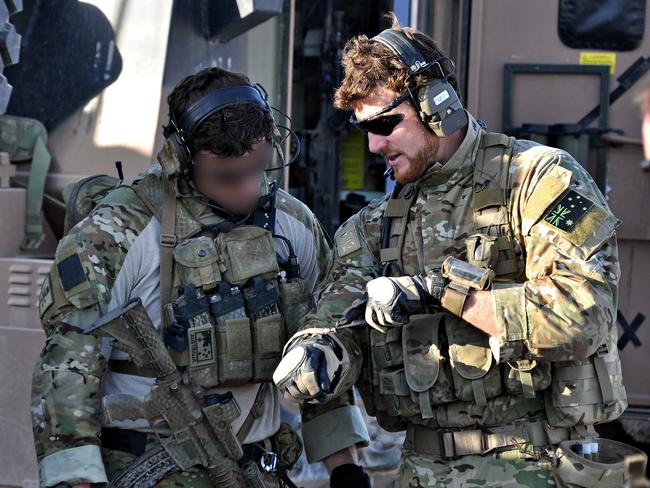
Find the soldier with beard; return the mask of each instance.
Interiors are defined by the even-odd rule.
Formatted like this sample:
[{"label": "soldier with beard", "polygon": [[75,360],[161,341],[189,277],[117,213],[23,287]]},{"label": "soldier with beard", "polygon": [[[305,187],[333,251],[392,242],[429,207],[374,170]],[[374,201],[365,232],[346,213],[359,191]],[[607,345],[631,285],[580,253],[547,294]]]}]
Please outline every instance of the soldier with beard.
[{"label": "soldier with beard", "polygon": [[[593,425],[619,417],[626,405],[615,331],[619,269],[615,231],[618,223],[591,177],[570,155],[561,150],[491,132],[462,107],[452,62],[427,35],[396,25],[373,38],[360,35],[350,40],[343,53],[344,80],[335,95],[336,107],[353,111],[351,123],[368,134],[369,151],[385,156],[398,184],[392,194],[371,203],[337,230],[332,266],[317,292],[317,309],[288,343],[273,379],[287,398],[306,404],[329,402],[356,383],[369,413],[388,431],[406,431],[397,486],[554,486],[558,446],[570,439],[595,445]],[[579,478],[580,466],[570,472]]]}]

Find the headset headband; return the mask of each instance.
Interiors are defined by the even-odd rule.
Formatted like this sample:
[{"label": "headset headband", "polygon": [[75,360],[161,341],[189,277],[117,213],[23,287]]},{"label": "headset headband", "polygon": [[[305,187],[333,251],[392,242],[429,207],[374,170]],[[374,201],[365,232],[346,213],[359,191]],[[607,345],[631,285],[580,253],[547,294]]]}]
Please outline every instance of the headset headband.
[{"label": "headset headband", "polygon": [[257,87],[248,85],[242,85],[238,86],[231,86],[212,91],[195,102],[187,109],[175,125],[182,139],[188,140],[194,131],[206,118],[223,109],[241,103],[253,103],[259,106],[266,112],[271,113],[271,108],[266,99]]},{"label": "headset headband", "polygon": [[392,29],[387,29],[370,39],[379,42],[387,47],[399,58],[406,64],[410,71],[412,76],[429,68],[432,63],[427,61],[418,48],[405,36],[401,33]]}]

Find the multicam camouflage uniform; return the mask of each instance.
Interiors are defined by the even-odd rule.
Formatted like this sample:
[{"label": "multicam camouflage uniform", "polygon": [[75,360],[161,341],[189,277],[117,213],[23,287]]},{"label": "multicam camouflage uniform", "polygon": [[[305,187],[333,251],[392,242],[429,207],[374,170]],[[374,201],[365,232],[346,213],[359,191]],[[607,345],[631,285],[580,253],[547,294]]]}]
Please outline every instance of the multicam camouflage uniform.
[{"label": "multicam camouflage uniform", "polygon": [[[148,172],[139,176],[131,186],[121,186],[107,195],[86,218],[81,221],[59,242],[53,267],[43,286],[40,301],[40,314],[47,341],[36,366],[33,381],[33,425],[41,477],[41,486],[53,486],[63,483],[105,483],[130,464],[137,456],[102,447],[99,436],[102,426],[151,432],[152,428],[145,419],[108,423],[102,415],[102,397],[116,393],[145,396],[155,379],[120,373],[109,368],[109,359],[123,362],[128,359],[122,351],[115,350],[105,339],[83,334],[83,330],[103,315],[134,297],[139,297],[156,327],[161,326],[160,287],[160,216],[154,214],[161,209],[161,169],[154,167]],[[277,213],[276,232],[292,241],[308,288],[307,297],[322,275],[331,252],[320,226],[312,213],[301,202],[279,190],[276,203]],[[334,407],[326,406],[324,416],[335,414],[342,430],[335,432],[312,429],[320,449],[311,457],[321,459],[344,447],[368,441],[361,415],[353,400],[347,396]],[[210,235],[198,225],[214,223],[215,215],[196,198],[177,198],[176,235],[182,240],[197,235]],[[262,442],[275,434],[280,425],[279,398],[273,386],[266,382],[262,387],[263,409],[250,428],[244,443]],[[255,404],[259,384],[252,383],[219,390],[232,391],[243,412],[231,425],[235,434]],[[197,468],[172,475],[157,486],[212,486],[204,469]],[[297,327],[297,321],[309,308],[309,303],[295,302],[284,311],[286,327]],[[287,259],[287,247],[277,239],[274,244],[278,256]],[[180,180],[176,192],[187,197],[192,190]],[[148,192],[152,198],[147,205],[133,189],[139,186],[140,195]],[[268,486],[277,486],[277,480],[264,473]],[[155,436],[147,436],[147,448],[154,444]],[[175,287],[179,284],[175,271]]]},{"label": "multicam camouflage uniform", "polygon": [[[402,327],[396,327],[383,334],[373,329],[336,331],[351,359],[351,372],[344,384],[357,383],[367,408],[388,431],[408,430],[397,486],[553,486],[551,447],[567,437],[585,435],[593,423],[618,416],[626,406],[617,353],[615,323],[619,269],[615,232],[617,224],[599,190],[584,169],[566,152],[523,140],[515,141],[501,134],[487,134],[471,116],[467,134],[457,152],[446,164],[434,163],[416,183],[403,187],[399,198],[410,200],[403,230],[396,222],[391,242],[402,241],[393,259],[402,266],[401,275],[412,276],[439,269],[447,256],[469,261],[468,247],[479,265],[488,244],[494,242],[498,257],[492,294],[496,313],[497,336],[492,338],[447,312],[434,337],[419,348],[402,341]],[[389,200],[386,196],[363,209],[337,230],[332,268],[317,292],[317,312],[309,316],[303,328],[332,327],[355,300],[363,300],[367,282],[380,276],[382,222]],[[432,429],[484,430],[483,447],[460,448],[462,432],[446,433],[456,441],[456,453],[470,453],[451,460],[438,454],[416,452],[407,441],[415,425]],[[578,373],[592,372],[592,355],[604,355],[616,401],[610,402],[608,414],[603,415],[602,399],[594,392],[571,395],[570,386],[599,390],[593,375],[580,379]],[[430,352],[434,343],[440,355],[429,390],[414,391],[410,385],[418,380],[408,373],[423,365],[419,352]],[[524,433],[529,426],[542,426],[546,441],[539,442],[532,433],[518,442],[500,442],[502,448],[489,450],[498,426],[514,426]],[[440,451],[441,437],[429,437],[424,450]],[[499,168],[509,159],[508,183],[500,182]],[[478,165],[485,158],[495,157],[498,164]],[[484,235],[476,246],[476,232]],[[562,394],[575,401],[563,401]]]}]

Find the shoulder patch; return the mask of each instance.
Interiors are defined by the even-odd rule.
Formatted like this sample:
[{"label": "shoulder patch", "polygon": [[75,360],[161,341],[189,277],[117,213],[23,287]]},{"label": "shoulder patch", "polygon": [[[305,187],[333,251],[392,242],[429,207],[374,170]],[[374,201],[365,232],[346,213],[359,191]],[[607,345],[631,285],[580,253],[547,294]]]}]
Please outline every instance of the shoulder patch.
[{"label": "shoulder patch", "polygon": [[553,208],[553,203],[557,201],[569,188],[572,175],[571,171],[559,166],[555,166],[535,184],[532,193],[526,202],[525,207],[522,212],[522,233],[527,236],[531,227],[541,219],[547,213],[549,208]]},{"label": "shoulder patch", "polygon": [[553,226],[567,233],[572,231],[578,223],[589,211],[594,206],[594,202],[583,196],[574,190],[570,190],[554,205],[550,206],[550,211],[544,217],[544,221]]},{"label": "shoulder patch", "polygon": [[86,281],[86,277],[84,271],[80,258],[78,254],[73,254],[56,264],[61,283],[65,292]]},{"label": "shoulder patch", "polygon": [[357,230],[353,222],[348,222],[337,232],[335,238],[337,251],[340,257],[344,257],[360,249],[361,249],[361,241]]},{"label": "shoulder patch", "polygon": [[558,201],[552,205],[541,221],[541,224],[554,231],[579,249],[579,253],[585,258],[589,256],[611,237],[620,222],[610,211],[574,190],[570,190]]},{"label": "shoulder patch", "polygon": [[48,274],[42,285],[40,292],[39,299],[39,318],[43,319],[42,318],[52,305],[54,303],[54,299],[52,290],[50,273]]}]

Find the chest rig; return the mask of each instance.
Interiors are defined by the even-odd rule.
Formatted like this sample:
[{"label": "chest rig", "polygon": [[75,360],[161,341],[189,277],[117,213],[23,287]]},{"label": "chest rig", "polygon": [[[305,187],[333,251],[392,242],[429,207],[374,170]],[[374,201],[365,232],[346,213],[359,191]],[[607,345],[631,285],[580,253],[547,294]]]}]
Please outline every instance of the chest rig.
[{"label": "chest rig", "polygon": [[[411,316],[409,324],[391,328],[385,335],[370,328],[364,340],[368,354],[359,388],[370,414],[387,430],[403,430],[409,424],[424,424],[430,427],[449,427],[438,423],[436,409],[452,403],[467,402],[466,411],[473,404],[479,407],[487,406],[489,399],[504,395],[522,396],[534,400],[535,408],[544,409],[551,426],[580,428],[616,418],[625,406],[617,350],[605,345],[592,357],[557,363],[523,359],[504,364],[496,364],[487,335],[448,312],[433,310],[428,314]],[[470,233],[468,225],[464,230],[465,250],[450,246],[456,257],[476,266],[493,269],[496,276],[494,286],[525,280],[525,257],[513,231],[507,206],[509,195],[509,169],[515,140],[502,134],[482,132],[473,170],[471,191],[462,195],[472,194],[471,213],[474,229]],[[397,276],[412,273],[413,267],[405,271],[404,255],[407,244],[407,227],[416,201],[417,189],[411,185],[396,189],[387,203],[383,221],[380,257],[382,275]],[[471,425],[473,421],[469,418],[458,422]],[[419,272],[426,271],[418,257]],[[435,262],[425,264],[435,269]]]},{"label": "chest rig", "polygon": [[288,251],[288,259],[281,261],[274,248],[275,212],[275,198],[272,192],[261,198],[257,210],[244,222],[235,224],[213,215],[206,226],[193,215],[202,204],[178,198],[174,183],[167,178],[150,175],[134,185],[135,191],[161,221],[160,283],[162,315],[162,330],[166,344],[176,364],[189,374],[192,384],[204,389],[220,386],[236,386],[251,383],[269,382],[280,358],[285,341],[297,330],[299,320],[314,307],[309,283],[300,277],[300,269],[291,241],[280,236]]},{"label": "chest rig", "polygon": [[[470,402],[486,407],[488,399],[507,393],[535,396],[535,390],[548,387],[548,374],[541,374],[536,365],[523,361],[519,364],[506,365],[505,380],[493,357],[486,334],[473,327],[463,325],[460,318],[450,313],[435,311],[430,314],[412,316],[407,325],[390,329],[386,335],[370,330],[366,339],[370,355],[365,372],[367,387],[361,389],[366,405],[370,404],[383,427],[390,430],[402,430],[408,422],[435,423],[435,407],[459,401]],[[511,227],[508,209],[508,175],[514,140],[502,134],[481,132],[473,173],[461,181],[467,190],[455,204],[471,195],[471,224],[464,235],[465,249],[455,249],[457,257],[477,266],[489,268],[495,272],[496,281],[511,282],[523,275],[525,263]],[[403,257],[407,239],[409,218],[412,214],[418,193],[414,184],[401,188],[397,187],[387,203],[382,226],[380,258],[382,275],[397,276],[407,274]],[[418,256],[420,272],[425,272],[425,266],[435,269],[442,264],[443,257],[424,264]]]},{"label": "chest rig", "polygon": [[[403,430],[407,422],[433,422],[436,406],[459,401],[474,402],[479,405],[487,405],[487,399],[502,394],[503,388],[498,368],[494,363],[487,336],[475,328],[462,326],[457,316],[439,312],[430,314],[412,316],[408,325],[391,328],[385,335],[370,329],[366,338],[369,355],[360,389],[366,406],[370,405],[380,424],[388,430]],[[510,281],[523,271],[523,259],[517,256],[507,206],[508,171],[514,140],[502,134],[482,133],[472,174],[463,179],[466,190],[463,196],[471,193],[473,204],[471,209],[472,229],[464,239],[466,247],[455,256],[475,265],[494,269],[497,280]],[[413,214],[418,194],[417,186],[411,184],[403,187],[397,186],[387,203],[382,222],[380,261],[381,273],[385,276],[398,276],[410,273],[415,268],[406,269],[404,254],[407,249],[408,223]],[[426,263],[422,262],[424,251],[416,251],[419,272],[425,272],[425,267],[440,267],[445,257]]]}]

